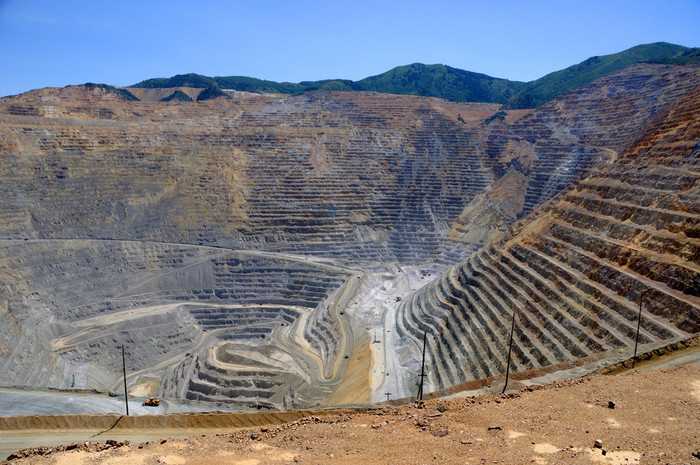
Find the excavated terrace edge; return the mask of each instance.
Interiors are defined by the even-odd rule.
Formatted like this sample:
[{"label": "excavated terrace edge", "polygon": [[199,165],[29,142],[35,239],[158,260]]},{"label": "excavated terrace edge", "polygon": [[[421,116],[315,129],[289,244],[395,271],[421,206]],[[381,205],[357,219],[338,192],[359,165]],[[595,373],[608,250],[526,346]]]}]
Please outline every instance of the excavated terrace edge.
[{"label": "excavated terrace edge", "polygon": [[[599,353],[573,360],[526,371],[511,373],[507,392],[513,392],[532,384],[545,384],[552,381],[576,378],[594,374],[616,374],[632,367],[632,357],[630,357],[630,347]],[[426,399],[464,397],[485,394],[500,394],[505,382],[505,374],[478,380],[470,381],[432,392],[426,395]],[[677,339],[671,342],[663,341],[667,344],[654,346],[648,344],[644,346],[644,352],[638,352],[637,361],[645,361],[688,348],[700,346],[700,332],[687,338]]]},{"label": "excavated terrace edge", "polygon": [[[153,415],[126,416],[115,414],[79,414],[43,416],[39,415],[24,415],[0,418],[0,431],[15,432],[26,430],[52,432],[59,430],[104,430],[96,435],[109,431],[164,429],[208,430],[226,428],[240,429],[265,425],[277,425],[294,422],[308,417],[338,415],[373,411],[391,405],[400,405],[415,401],[412,397],[375,404],[356,404],[334,407],[290,411],[225,413],[219,412],[202,413],[196,412]],[[626,356],[622,360],[600,367],[601,356],[592,356],[535,370],[513,373],[511,380],[515,388],[507,391],[516,391],[530,384],[546,384],[556,380],[546,379],[548,374],[560,374],[557,380],[579,378],[591,374],[607,375],[620,373],[632,368],[632,357]],[[502,388],[504,379],[502,375],[464,383],[427,394],[425,399],[450,398],[489,393]],[[688,338],[677,340],[663,346],[656,347],[639,354],[637,358],[640,364],[653,359],[657,359],[676,352],[700,347],[700,332]],[[565,376],[566,372],[575,373],[575,376]]]},{"label": "excavated terrace edge", "polygon": [[43,431],[70,430],[86,430],[101,429],[107,431],[162,428],[175,429],[199,430],[229,428],[244,428],[263,425],[275,425],[293,422],[307,417],[348,414],[374,410],[377,406],[359,405],[357,407],[308,409],[292,411],[283,411],[259,413],[223,413],[219,412],[203,413],[199,412],[158,415],[137,415],[127,416],[115,414],[77,414],[44,416],[38,415],[24,415],[0,418],[0,431],[13,431],[30,430],[39,432]]}]

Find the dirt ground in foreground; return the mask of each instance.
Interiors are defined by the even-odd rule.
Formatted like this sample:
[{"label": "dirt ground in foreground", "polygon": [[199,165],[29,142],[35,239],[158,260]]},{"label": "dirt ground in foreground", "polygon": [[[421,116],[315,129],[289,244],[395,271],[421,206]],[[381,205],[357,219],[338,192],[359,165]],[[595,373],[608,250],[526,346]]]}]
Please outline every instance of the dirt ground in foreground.
[{"label": "dirt ground in foreground", "polygon": [[505,396],[483,396],[445,401],[431,400],[421,408],[417,405],[390,407],[371,412],[313,416],[279,426],[257,427],[236,432],[125,444],[115,441],[73,445],[70,450],[43,449],[44,454],[14,459],[2,463],[76,465],[86,464],[129,465],[183,464],[200,465],[226,464],[245,465],[298,463],[309,464],[566,464],[700,464],[694,453],[700,453],[700,365],[691,364],[681,367],[629,372],[617,375],[600,375],[536,386]]}]

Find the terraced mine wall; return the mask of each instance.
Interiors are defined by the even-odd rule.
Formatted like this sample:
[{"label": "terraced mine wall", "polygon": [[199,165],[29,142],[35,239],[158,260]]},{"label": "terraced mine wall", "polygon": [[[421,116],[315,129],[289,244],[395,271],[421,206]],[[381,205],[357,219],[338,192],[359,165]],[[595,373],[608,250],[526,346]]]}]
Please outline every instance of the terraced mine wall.
[{"label": "terraced mine wall", "polygon": [[254,96],[205,104],[157,104],[113,102],[97,91],[70,88],[57,91],[38,91],[5,106],[2,145],[7,156],[3,169],[9,192],[23,192],[21,197],[7,198],[5,237],[119,239],[170,242],[334,256],[357,260],[379,260],[421,263],[439,258],[452,262],[460,258],[453,249],[440,247],[450,223],[461,213],[464,203],[490,184],[494,177],[473,147],[471,135],[456,118],[457,110],[486,116],[495,111],[492,105],[462,106],[422,99],[369,95],[319,94],[297,97]]},{"label": "terraced mine wall", "polygon": [[642,306],[639,345],[655,347],[694,335],[700,330],[700,89],[696,88],[675,104],[659,112],[634,143],[612,164],[599,166],[536,213],[524,218],[506,238],[477,252],[408,299],[398,310],[397,330],[416,347],[428,333],[429,383],[436,390],[468,381],[501,376],[506,370],[511,317],[515,312],[511,367],[516,372],[535,370],[580,359],[594,359],[621,353],[631,356],[637,335],[638,313]]},{"label": "terraced mine wall", "polygon": [[453,231],[494,228],[492,224],[464,223],[464,217],[474,218],[470,204],[507,173],[519,174],[518,196],[494,207],[506,213],[498,228],[501,233],[515,217],[522,217],[592,166],[622,151],[658,110],[684,93],[687,70],[663,74],[659,65],[639,65],[595,85],[583,86],[511,124],[483,121],[498,109],[490,104],[456,104],[435,99],[367,93],[314,93],[296,97],[250,95],[208,102],[128,103],[101,89],[77,87],[39,90],[0,101],[0,149],[3,153],[2,178],[8,194],[2,200],[3,213],[0,234],[6,238],[69,238],[139,240],[330,256],[346,259],[395,262],[418,265],[432,261],[452,265],[493,237],[486,234],[468,239]]},{"label": "terraced mine wall", "polygon": [[[243,408],[299,408],[347,398],[366,401],[398,376],[406,391],[413,389],[410,368],[381,381],[346,379],[346,372],[371,374],[367,329],[399,332],[399,341],[382,340],[384,353],[396,355],[399,364],[412,368],[423,333],[429,332],[430,384],[435,388],[502,373],[510,311],[519,310],[514,366],[516,372],[628,347],[634,327],[634,306],[642,292],[659,307],[643,319],[642,344],[653,344],[697,332],[696,296],[683,290],[697,288],[697,259],[692,258],[697,205],[695,112],[683,103],[696,96],[699,66],[674,66],[639,64],[568,93],[544,107],[491,120],[498,106],[369,93],[318,92],[297,96],[241,94],[205,102],[127,102],[97,86],[44,89],[0,100],[0,319],[0,384],[10,386],[119,390],[120,346],[127,346],[130,389],[168,397],[233,404]],[[403,268],[450,271],[405,299],[397,311],[367,297],[381,292],[375,272]],[[365,315],[382,311],[396,327],[371,328]],[[541,204],[556,222],[539,232]],[[639,246],[640,228],[652,238]],[[649,252],[673,255],[661,260]]]},{"label": "terraced mine wall", "polygon": [[[27,386],[52,386],[69,389],[118,389],[116,375],[121,369],[121,345],[126,345],[131,377],[136,381],[154,382],[155,393],[181,398],[234,401],[246,405],[280,407],[293,405],[268,400],[277,394],[276,388],[294,376],[295,389],[310,391],[309,397],[322,397],[316,385],[333,379],[338,375],[317,362],[334,363],[349,340],[337,322],[328,323],[328,302],[334,299],[352,273],[338,269],[310,265],[297,261],[212,248],[159,243],[83,240],[7,241],[1,251],[5,268],[14,270],[13,284],[5,289],[5,320],[0,337],[3,349],[3,377],[7,384]],[[9,312],[18,307],[27,309],[23,322]],[[48,364],[46,350],[50,350],[56,366]],[[302,396],[296,396],[297,404],[303,404]],[[31,283],[31,289],[21,283]]]}]

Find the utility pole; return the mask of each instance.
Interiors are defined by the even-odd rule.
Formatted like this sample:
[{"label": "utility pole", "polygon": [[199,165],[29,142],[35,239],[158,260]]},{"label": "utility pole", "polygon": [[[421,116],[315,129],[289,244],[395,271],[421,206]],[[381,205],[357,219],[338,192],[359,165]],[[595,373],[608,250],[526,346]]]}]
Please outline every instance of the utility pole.
[{"label": "utility pole", "polygon": [[385,394],[387,398],[387,403],[390,399],[391,394],[390,392],[386,392]]},{"label": "utility pole", "polygon": [[638,319],[638,323],[635,340],[635,344],[633,360],[632,368],[634,368],[636,363],[637,355],[638,342],[641,323],[642,310],[643,300],[646,295],[651,289],[646,290],[640,297],[639,310]]},{"label": "utility pole", "polygon": [[124,389],[125,399],[126,411],[126,415],[129,416],[128,396],[127,385],[126,373],[125,362],[125,349],[123,344],[122,346],[122,351],[123,371]]},{"label": "utility pole", "polygon": [[513,313],[512,324],[510,336],[509,349],[507,358],[506,363],[506,378],[502,394],[505,393],[508,383],[511,356],[514,330],[515,320],[517,312],[517,306]]},{"label": "utility pole", "polygon": [[425,374],[425,354],[426,350],[427,330],[424,335],[422,358],[421,374],[419,375],[420,379],[420,382],[417,397],[418,402],[423,400],[423,386]]}]

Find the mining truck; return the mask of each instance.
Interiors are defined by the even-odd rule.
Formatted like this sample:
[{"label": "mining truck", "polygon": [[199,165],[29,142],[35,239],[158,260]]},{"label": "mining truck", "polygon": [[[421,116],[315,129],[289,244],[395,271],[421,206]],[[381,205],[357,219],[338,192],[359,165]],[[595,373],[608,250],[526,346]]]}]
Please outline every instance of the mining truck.
[{"label": "mining truck", "polygon": [[143,406],[147,406],[156,407],[160,405],[160,400],[156,398],[152,397],[151,397],[148,399],[144,400],[142,404]]}]

